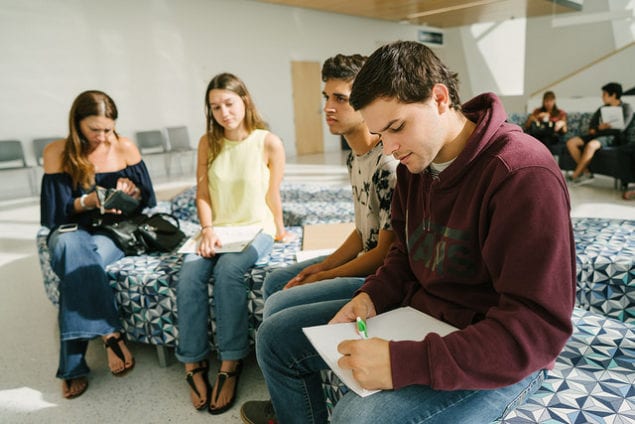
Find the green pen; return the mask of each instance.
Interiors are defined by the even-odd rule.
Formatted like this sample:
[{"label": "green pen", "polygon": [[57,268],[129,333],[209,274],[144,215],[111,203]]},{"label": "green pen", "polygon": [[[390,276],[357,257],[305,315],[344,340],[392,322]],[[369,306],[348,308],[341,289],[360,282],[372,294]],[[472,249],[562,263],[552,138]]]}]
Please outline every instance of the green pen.
[{"label": "green pen", "polygon": [[362,338],[363,339],[368,339],[367,329],[365,321],[358,316],[356,319],[357,327],[358,331]]}]

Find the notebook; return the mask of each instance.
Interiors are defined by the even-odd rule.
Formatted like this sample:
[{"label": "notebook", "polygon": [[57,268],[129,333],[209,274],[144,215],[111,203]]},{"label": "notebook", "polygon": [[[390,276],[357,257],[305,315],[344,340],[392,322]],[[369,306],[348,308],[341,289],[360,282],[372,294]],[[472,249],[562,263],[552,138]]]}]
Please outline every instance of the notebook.
[{"label": "notebook", "polygon": [[[239,252],[244,250],[262,230],[260,226],[251,225],[247,226],[238,226],[214,227],[214,231],[222,242],[222,247],[216,248],[216,253]],[[178,253],[196,253],[197,248],[200,241],[200,232],[189,238],[178,251]]]},{"label": "notebook", "polygon": [[[403,307],[369,318],[366,322],[368,338],[377,337],[394,341],[410,340],[417,341],[423,340],[427,334],[433,332],[444,336],[458,329],[411,307]],[[367,390],[361,387],[354,378],[351,370],[345,370],[339,367],[337,363],[341,355],[337,350],[338,344],[345,340],[360,339],[355,322],[350,323],[330,324],[303,328],[303,331],[316,350],[328,365],[347,387],[363,397],[370,395],[380,390]]]}]

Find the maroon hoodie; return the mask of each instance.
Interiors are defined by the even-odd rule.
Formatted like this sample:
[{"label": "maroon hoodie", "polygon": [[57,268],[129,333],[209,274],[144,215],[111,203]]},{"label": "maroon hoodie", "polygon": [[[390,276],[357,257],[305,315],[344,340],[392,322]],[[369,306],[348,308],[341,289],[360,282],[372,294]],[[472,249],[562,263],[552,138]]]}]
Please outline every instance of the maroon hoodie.
[{"label": "maroon hoodie", "polygon": [[414,384],[428,385],[437,390],[491,389],[516,383],[536,370],[550,368],[572,332],[571,316],[575,298],[575,254],[568,193],[562,174],[548,150],[538,141],[523,133],[519,127],[506,122],[506,114],[496,95],[490,93],[477,96],[463,106],[463,113],[477,126],[464,149],[451,165],[434,178],[428,170],[414,175],[399,164],[392,206],[392,225],[397,237],[384,262],[375,275],[368,277],[361,290],[369,294],[378,314],[406,304],[461,329],[444,337],[432,332],[422,341],[390,342],[391,369],[394,389]]}]

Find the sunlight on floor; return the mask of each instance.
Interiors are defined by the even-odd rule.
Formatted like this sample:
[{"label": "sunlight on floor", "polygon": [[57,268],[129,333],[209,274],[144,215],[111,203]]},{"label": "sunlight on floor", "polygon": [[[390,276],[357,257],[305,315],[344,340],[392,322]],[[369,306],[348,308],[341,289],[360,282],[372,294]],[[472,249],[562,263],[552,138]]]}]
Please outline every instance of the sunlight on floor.
[{"label": "sunlight on floor", "polygon": [[20,387],[22,388],[4,390],[0,391],[0,409],[12,412],[30,412],[52,407],[56,407],[59,405],[53,403],[47,402],[43,400],[42,392],[26,387]]},{"label": "sunlight on floor", "polygon": [[586,202],[571,208],[571,217],[593,217],[614,218],[635,219],[635,205],[624,202],[624,205],[614,203],[596,202]]},{"label": "sunlight on floor", "polygon": [[31,253],[17,254],[7,253],[4,252],[0,253],[0,267],[1,267],[10,263],[27,257],[31,255]]}]

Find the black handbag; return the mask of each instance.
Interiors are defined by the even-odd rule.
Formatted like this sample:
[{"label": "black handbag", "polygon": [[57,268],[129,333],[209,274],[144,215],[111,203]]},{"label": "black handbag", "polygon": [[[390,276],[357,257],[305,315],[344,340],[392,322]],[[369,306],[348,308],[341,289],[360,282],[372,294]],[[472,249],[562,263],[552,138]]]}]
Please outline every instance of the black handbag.
[{"label": "black handbag", "polygon": [[165,213],[157,213],[151,216],[145,216],[139,225],[138,231],[145,243],[149,251],[156,251],[167,252],[171,251],[180,245],[186,236],[180,228],[179,219],[172,215]]},{"label": "black handbag", "polygon": [[113,240],[126,256],[137,256],[145,253],[158,252],[168,252],[178,247],[186,237],[180,228],[179,220],[174,216],[166,213],[158,213],[151,216],[143,215],[137,215],[128,219],[109,224],[96,225],[93,232],[104,234]]},{"label": "black handbag", "polygon": [[138,232],[138,223],[131,219],[109,224],[97,225],[93,227],[93,233],[102,234],[108,237],[123,251],[126,256],[137,256],[146,253],[147,249],[146,243]]}]

